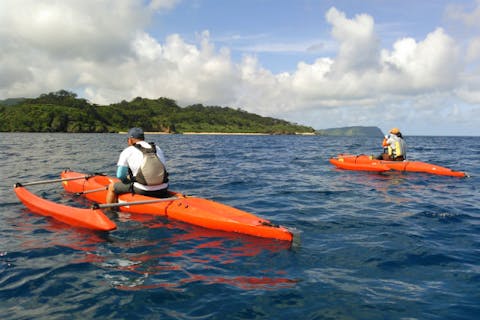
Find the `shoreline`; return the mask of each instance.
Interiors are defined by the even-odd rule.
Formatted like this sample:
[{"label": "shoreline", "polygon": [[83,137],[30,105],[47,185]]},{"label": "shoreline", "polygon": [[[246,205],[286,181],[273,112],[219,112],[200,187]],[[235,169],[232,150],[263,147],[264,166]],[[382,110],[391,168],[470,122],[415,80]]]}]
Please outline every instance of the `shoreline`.
[{"label": "shoreline", "polygon": [[[315,135],[315,133],[302,133],[282,134],[261,133],[245,133],[237,132],[239,133],[219,132],[188,132],[178,133],[158,132],[150,132],[146,131],[145,134],[173,134],[194,135]],[[121,131],[120,130],[119,134],[126,134],[129,132]]]},{"label": "shoreline", "polygon": [[187,135],[271,135],[267,133],[236,133],[218,132],[184,132],[180,134]]}]

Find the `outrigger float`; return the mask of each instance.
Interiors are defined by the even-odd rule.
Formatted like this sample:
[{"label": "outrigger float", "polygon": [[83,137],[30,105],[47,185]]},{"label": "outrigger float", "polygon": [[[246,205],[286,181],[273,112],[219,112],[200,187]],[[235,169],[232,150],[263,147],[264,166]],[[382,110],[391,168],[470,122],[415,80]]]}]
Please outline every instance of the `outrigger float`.
[{"label": "outrigger float", "polygon": [[34,212],[55,218],[68,224],[75,226],[107,231],[114,230],[117,226],[100,209],[116,207],[121,211],[133,213],[163,216],[210,229],[245,234],[258,237],[289,241],[293,240],[293,233],[282,226],[274,224],[267,220],[258,217],[251,213],[244,211],[207,199],[187,196],[178,192],[169,191],[169,198],[156,198],[140,195],[124,194],[119,196],[119,203],[113,204],[105,204],[107,188],[111,181],[118,181],[118,179],[99,174],[92,175],[66,170],[61,173],[61,178],[52,181],[62,182],[64,189],[69,192],[81,195],[95,203],[90,209],[84,208],[76,208],[55,203],[39,197],[28,191],[25,187],[29,185],[45,183],[46,182],[19,183],[14,186],[15,193],[25,206]]},{"label": "outrigger float", "polygon": [[110,231],[116,229],[116,224],[112,221],[99,209],[84,209],[58,204],[56,203],[37,196],[29,191],[21,184],[17,183],[14,187],[14,190],[17,196],[26,207],[33,212],[46,216],[48,216],[65,223],[73,226],[102,231]]},{"label": "outrigger float", "polygon": [[437,175],[460,177],[468,177],[467,173],[459,171],[455,171],[451,169],[437,165],[427,163],[418,161],[394,161],[376,160],[373,156],[365,155],[361,155],[339,154],[338,156],[330,159],[330,163],[334,165],[335,167],[346,170],[366,171],[379,172],[384,172],[393,170],[397,171],[414,172],[419,172]]}]

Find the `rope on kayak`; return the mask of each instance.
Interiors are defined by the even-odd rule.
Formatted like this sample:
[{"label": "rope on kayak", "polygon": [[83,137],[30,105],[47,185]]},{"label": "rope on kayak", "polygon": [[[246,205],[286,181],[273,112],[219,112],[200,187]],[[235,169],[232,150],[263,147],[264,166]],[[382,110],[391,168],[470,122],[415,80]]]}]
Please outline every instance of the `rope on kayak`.
[{"label": "rope on kayak", "polygon": [[98,192],[108,190],[108,186],[104,186],[106,187],[84,191],[74,193],[74,195],[78,196],[86,194]]}]

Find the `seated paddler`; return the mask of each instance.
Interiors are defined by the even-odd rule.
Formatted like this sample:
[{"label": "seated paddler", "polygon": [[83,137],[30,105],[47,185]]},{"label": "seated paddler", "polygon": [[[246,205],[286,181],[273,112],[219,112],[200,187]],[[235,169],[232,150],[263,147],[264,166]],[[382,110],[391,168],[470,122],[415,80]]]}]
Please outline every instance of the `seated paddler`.
[{"label": "seated paddler", "polygon": [[168,197],[168,174],[166,168],[166,160],[163,152],[156,144],[146,142],[143,128],[135,127],[128,130],[127,140],[128,146],[120,154],[117,164],[117,169],[116,176],[121,180],[118,182],[111,182],[108,188],[106,203],[114,203],[118,201],[118,195],[126,193],[138,194],[161,198]]},{"label": "seated paddler", "polygon": [[384,139],[382,145],[384,149],[384,153],[380,154],[377,159],[381,160],[396,161],[402,161],[406,160],[406,144],[404,139],[399,129],[397,128],[392,128],[389,133]]}]

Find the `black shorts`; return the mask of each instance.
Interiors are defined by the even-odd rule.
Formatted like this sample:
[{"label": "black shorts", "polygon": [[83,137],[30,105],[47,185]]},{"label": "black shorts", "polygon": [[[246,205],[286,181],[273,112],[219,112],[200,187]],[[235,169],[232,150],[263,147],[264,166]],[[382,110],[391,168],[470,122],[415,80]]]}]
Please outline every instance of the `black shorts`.
[{"label": "black shorts", "polygon": [[114,193],[118,195],[121,194],[130,193],[143,195],[153,197],[160,198],[164,198],[169,197],[169,196],[167,188],[159,190],[152,191],[148,191],[144,190],[134,187],[132,183],[128,183],[118,182],[114,184]]}]

